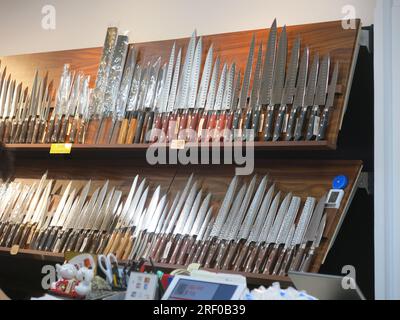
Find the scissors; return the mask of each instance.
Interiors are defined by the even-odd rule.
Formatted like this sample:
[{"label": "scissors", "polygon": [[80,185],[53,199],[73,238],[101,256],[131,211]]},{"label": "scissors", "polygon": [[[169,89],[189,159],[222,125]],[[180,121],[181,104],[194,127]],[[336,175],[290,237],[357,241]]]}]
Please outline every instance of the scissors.
[{"label": "scissors", "polygon": [[119,287],[119,278],[118,261],[115,255],[111,253],[106,256],[107,255],[99,255],[98,258],[98,267],[102,270],[106,277],[107,282],[111,285],[115,287]]}]

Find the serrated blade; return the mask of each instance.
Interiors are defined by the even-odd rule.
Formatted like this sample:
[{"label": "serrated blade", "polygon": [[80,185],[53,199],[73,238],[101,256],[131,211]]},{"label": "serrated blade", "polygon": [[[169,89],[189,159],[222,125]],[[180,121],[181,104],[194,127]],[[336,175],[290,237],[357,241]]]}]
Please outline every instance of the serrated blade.
[{"label": "serrated blade", "polygon": [[326,104],[326,107],[330,107],[329,108],[334,106],[334,100],[336,92],[336,88],[338,80],[339,70],[339,63],[338,61],[335,65],[334,71],[332,76],[328,91],[328,96]]},{"label": "serrated blade", "polygon": [[298,68],[301,42],[300,38],[297,38],[293,46],[289,65],[286,79],[285,84],[284,93],[282,97],[282,104],[287,105],[292,104],[295,93],[296,87],[296,80],[298,72]]},{"label": "serrated blade", "polygon": [[220,66],[220,58],[218,57],[217,56],[214,66],[213,70],[210,84],[207,96],[206,105],[205,110],[207,111],[213,109],[215,103],[215,99],[217,88],[218,78]]},{"label": "serrated blade", "polygon": [[216,97],[214,106],[214,110],[221,110],[222,108],[223,96],[225,88],[226,81],[227,75],[227,64],[225,63],[223,67],[219,83]]},{"label": "serrated blade", "polygon": [[197,44],[194,55],[194,59],[193,66],[191,72],[190,82],[189,89],[189,94],[188,101],[187,105],[189,109],[194,109],[196,101],[197,94],[199,83],[200,72],[202,55],[202,37],[200,37]]},{"label": "serrated blade", "polygon": [[249,208],[246,216],[238,235],[238,240],[244,239],[248,238],[252,227],[256,227],[253,224],[255,220],[256,216],[259,211],[262,200],[263,200],[263,196],[265,192],[267,183],[267,177],[264,177],[260,183],[258,188],[255,194],[252,202]]},{"label": "serrated blade", "polygon": [[196,108],[199,109],[204,109],[206,101],[209,85],[211,76],[213,59],[213,54],[214,50],[213,48],[213,44],[211,44],[210,48],[209,48],[206,60],[204,65],[201,82],[200,85],[198,95],[196,102]]},{"label": "serrated blade", "polygon": [[177,109],[185,109],[187,106],[189,90],[191,73],[192,73],[193,62],[196,44],[196,39],[197,35],[195,30],[193,33],[189,42],[184,64],[181,76],[180,81],[178,92],[177,103]]},{"label": "serrated blade", "polygon": [[303,242],[314,241],[318,230],[319,225],[325,209],[326,198],[325,194],[319,201],[315,209],[308,227],[303,239]]},{"label": "serrated blade", "polygon": [[284,244],[290,231],[290,229],[294,222],[301,204],[301,199],[298,197],[293,197],[290,205],[279,232],[276,243],[279,244]]},{"label": "serrated blade", "polygon": [[233,63],[229,71],[226,81],[225,90],[223,99],[222,104],[222,109],[225,110],[230,110],[232,107],[233,88],[234,82],[236,65]]},{"label": "serrated blade", "polygon": [[292,195],[290,192],[285,198],[280,206],[274,222],[270,232],[269,233],[267,239],[267,243],[276,243],[280,231],[285,218],[287,212],[291,201]]},{"label": "serrated blade", "polygon": [[262,57],[263,49],[262,43],[260,43],[258,53],[255,71],[254,73],[254,77],[252,91],[250,99],[250,109],[254,109],[258,104],[259,98],[261,78]]},{"label": "serrated blade", "polygon": [[324,106],[326,102],[326,97],[328,85],[329,72],[330,68],[330,57],[331,56],[327,55],[323,58],[323,60],[321,64],[318,77],[317,88],[314,104],[315,105]]},{"label": "serrated blade", "polygon": [[267,50],[266,48],[264,63],[261,80],[260,101],[261,105],[269,105],[271,102],[273,81],[275,65],[275,61],[277,42],[277,23],[276,19],[275,19],[270,29],[269,36],[267,44]]},{"label": "serrated blade", "polygon": [[173,46],[172,47],[168,65],[166,75],[166,79],[159,102],[159,104],[158,108],[162,113],[167,111],[168,100],[170,92],[171,87],[174,68],[175,60],[176,43],[174,42]]},{"label": "serrated blade", "polygon": [[308,197],[305,203],[294,235],[292,243],[292,246],[300,245],[302,241],[307,228],[309,223],[316,204],[316,199],[311,197]]},{"label": "serrated blade", "polygon": [[305,99],[305,106],[311,106],[313,105],[315,96],[317,81],[319,66],[319,55],[317,52],[312,63],[308,79],[307,85],[307,89]]},{"label": "serrated blade", "polygon": [[298,78],[297,82],[296,93],[295,98],[293,104],[296,107],[304,107],[306,89],[306,85],[308,73],[309,61],[309,48],[306,48],[303,54],[301,59]]},{"label": "serrated blade", "polygon": [[171,88],[168,100],[168,107],[167,112],[171,112],[175,109],[176,109],[177,104],[176,103],[177,91],[178,83],[180,75],[181,62],[182,58],[182,49],[179,49],[175,65],[173,78],[171,86]]},{"label": "serrated blade", "polygon": [[235,192],[237,186],[238,180],[237,176],[235,176],[231,182],[228,189],[220,208],[213,227],[210,234],[211,237],[215,237],[219,235],[225,221],[229,212],[231,205]]},{"label": "serrated blade", "polygon": [[243,80],[243,83],[240,96],[239,103],[239,107],[240,109],[244,109],[246,107],[247,103],[248,94],[250,85],[251,76],[253,63],[255,46],[255,33],[252,38],[246,67]]},{"label": "serrated blade", "polygon": [[287,58],[287,37],[286,26],[284,26],[279,40],[277,55],[276,59],[273,85],[272,94],[272,105],[276,105],[280,104],[282,97],[285,79],[286,64]]},{"label": "serrated blade", "polygon": [[240,93],[241,77],[241,71],[239,70],[238,74],[235,81],[234,93],[232,97],[231,107],[232,105],[232,110],[237,110],[238,106],[239,97]]},{"label": "serrated blade", "polygon": [[[268,218],[268,212],[271,204],[275,189],[275,185],[272,185],[271,187],[265,196],[260,207],[256,221],[252,229],[251,230],[248,240],[250,242],[256,242],[258,239],[262,231],[262,227],[263,227]],[[268,232],[268,230],[265,231]]]}]

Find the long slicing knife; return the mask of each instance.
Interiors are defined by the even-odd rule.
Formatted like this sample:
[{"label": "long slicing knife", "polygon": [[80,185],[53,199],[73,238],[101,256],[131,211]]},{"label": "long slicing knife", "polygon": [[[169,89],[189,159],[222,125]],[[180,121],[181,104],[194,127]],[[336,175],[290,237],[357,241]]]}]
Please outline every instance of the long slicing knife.
[{"label": "long slicing knife", "polygon": [[300,52],[300,47],[301,43],[300,38],[297,38],[293,46],[292,51],[291,57],[288,69],[287,74],[285,85],[282,97],[281,105],[279,109],[276,121],[273,140],[278,141],[281,137],[282,133],[286,131],[286,126],[284,125],[286,122],[286,116],[288,105],[291,105],[293,102],[293,98],[295,93],[296,85],[296,80],[298,72],[298,68]]},{"label": "long slicing knife", "polygon": [[282,95],[284,87],[286,67],[287,53],[287,35],[286,26],[284,26],[279,40],[278,49],[275,65],[273,84],[272,89],[271,102],[268,106],[265,120],[264,131],[264,141],[270,141],[273,137],[273,122],[275,110],[276,106],[280,104],[282,100]]},{"label": "long slicing knife", "polygon": [[339,62],[337,62],[332,76],[331,82],[328,89],[328,96],[326,104],[320,121],[319,130],[317,137],[317,141],[319,141],[324,140],[326,136],[326,132],[329,124],[330,115],[331,111],[334,106],[334,101],[336,92],[336,88],[338,80],[339,72]]}]

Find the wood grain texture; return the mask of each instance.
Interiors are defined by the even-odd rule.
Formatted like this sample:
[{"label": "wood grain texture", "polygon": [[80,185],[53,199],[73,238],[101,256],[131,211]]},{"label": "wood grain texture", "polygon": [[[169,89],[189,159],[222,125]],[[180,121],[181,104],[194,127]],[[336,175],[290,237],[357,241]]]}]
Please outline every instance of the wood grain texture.
[{"label": "wood grain texture", "polygon": [[[289,50],[291,50],[294,41],[297,37],[301,38],[303,49],[306,45],[310,48],[311,58],[317,52],[322,56],[329,53],[334,64],[337,60],[341,63],[338,84],[342,93],[336,97],[330,125],[327,132],[327,140],[330,145],[336,145],[337,139],[349,94],[356,59],[358,51],[358,40],[361,23],[357,19],[356,29],[343,30],[341,21],[338,21],[292,26],[287,27],[289,43]],[[36,68],[42,73],[49,70],[49,78],[54,80],[57,87],[63,65],[68,62],[74,70],[80,70],[91,76],[91,86],[93,86],[97,75],[97,70],[101,53],[101,48],[82,49],[12,56],[0,58],[3,64],[8,66],[8,71],[12,73],[15,78],[27,85],[31,85]],[[203,38],[203,64],[205,60],[208,49],[213,42],[215,55],[219,55],[222,62],[236,62],[237,70],[241,70],[243,75],[252,36],[256,34],[256,48],[261,42],[265,44],[267,40],[269,29],[246,31],[205,36]],[[161,41],[134,44],[139,52],[138,57],[139,61],[147,62],[161,56],[163,62],[167,62],[173,42],[177,43],[177,48],[182,47],[185,51],[189,38]]]}]

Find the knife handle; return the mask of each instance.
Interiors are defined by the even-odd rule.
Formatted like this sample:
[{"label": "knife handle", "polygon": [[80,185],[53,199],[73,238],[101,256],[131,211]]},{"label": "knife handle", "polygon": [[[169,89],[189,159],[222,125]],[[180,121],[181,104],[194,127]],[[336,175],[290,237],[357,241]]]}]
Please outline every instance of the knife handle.
[{"label": "knife handle", "polygon": [[241,131],[242,131],[240,127],[241,116],[241,112],[240,111],[236,111],[234,114],[233,120],[232,123],[232,141],[241,141]]},{"label": "knife handle", "polygon": [[20,242],[20,247],[23,248],[29,248],[35,236],[39,230],[37,228],[38,225],[36,223],[32,225],[29,231],[29,233],[27,233],[28,236],[26,240],[21,243]]},{"label": "knife handle", "polygon": [[163,241],[162,246],[163,244],[162,250],[162,254],[160,258],[160,262],[163,263],[167,263],[169,259],[172,245],[172,240],[168,237],[170,236],[166,236],[164,240],[163,238]]},{"label": "knife handle", "polygon": [[116,119],[112,129],[111,134],[110,142],[109,143],[113,145],[114,145],[118,143],[119,136],[122,124],[122,120],[118,119],[117,121]]},{"label": "knife handle", "polygon": [[187,257],[184,263],[184,265],[189,265],[194,262],[194,258],[196,257],[196,253],[199,252],[201,252],[202,244],[204,242],[200,241],[197,240],[193,242],[189,248],[188,256]]},{"label": "knife handle", "polygon": [[303,139],[303,133],[305,121],[308,112],[308,108],[306,107],[304,107],[302,108],[297,121],[295,131],[295,141],[299,141]]},{"label": "knife handle", "polygon": [[52,228],[47,228],[46,230],[42,231],[41,232],[38,239],[39,239],[38,246],[38,250],[43,251],[45,251],[46,246],[48,238],[52,231]]},{"label": "knife handle", "polygon": [[33,225],[26,225],[23,229],[23,231],[20,238],[18,242],[12,244],[14,245],[18,244],[20,248],[25,248],[25,247],[27,243],[31,232],[33,228]]},{"label": "knife handle", "polygon": [[245,259],[250,248],[249,245],[245,244],[245,246],[244,244],[240,250],[239,248],[238,254],[234,263],[233,268],[232,270],[238,272],[242,269],[243,264],[245,263]]},{"label": "knife handle", "polygon": [[222,141],[224,136],[223,133],[226,123],[226,115],[225,111],[222,111],[217,117],[217,119],[214,136],[214,141]]},{"label": "knife handle", "polygon": [[62,248],[61,241],[62,243],[62,239],[65,233],[62,229],[58,234],[51,249],[52,252],[56,253],[60,253]]},{"label": "knife handle", "polygon": [[247,131],[247,130],[251,129],[252,112],[251,108],[250,110],[249,108],[245,114],[243,121],[243,126],[242,141],[246,141],[250,140],[250,137]]},{"label": "knife handle", "polygon": [[295,127],[295,123],[296,119],[299,109],[298,107],[292,106],[289,116],[287,130],[286,137],[286,141],[291,141],[294,139]]},{"label": "knife handle", "polygon": [[319,129],[317,137],[317,141],[320,141],[325,140],[326,136],[326,132],[329,124],[330,118],[330,108],[328,107],[326,107],[323,112],[320,122]]},{"label": "knife handle", "polygon": [[252,124],[251,128],[253,131],[254,136],[256,142],[258,139],[258,137],[260,129],[261,128],[263,127],[261,126],[260,125],[261,111],[262,110],[258,109],[254,111],[252,117]]},{"label": "knife handle", "polygon": [[19,126],[17,121],[15,120],[13,120],[11,126],[10,139],[10,143],[13,144],[17,142],[17,134],[18,128]]},{"label": "knife handle", "polygon": [[219,246],[218,243],[214,242],[212,242],[209,249],[204,265],[205,268],[210,268],[212,265],[213,260],[214,262],[214,258],[216,254],[217,250]]},{"label": "knife handle", "polygon": [[206,136],[206,132],[205,131],[207,127],[207,123],[208,121],[209,115],[207,111],[203,111],[203,114],[199,117],[197,129],[197,141],[200,142],[204,141]]},{"label": "knife handle", "polygon": [[174,265],[176,264],[178,259],[178,255],[180,251],[183,238],[180,238],[176,240],[175,245],[172,251],[172,254],[168,262],[170,264]]},{"label": "knife handle", "polygon": [[55,240],[57,237],[58,230],[55,226],[54,229],[53,227],[47,237],[47,239],[43,247],[43,250],[46,251],[51,251],[53,247]]},{"label": "knife handle", "polygon": [[162,113],[157,113],[154,118],[153,124],[151,128],[150,141],[148,142],[153,143],[154,143],[160,140],[160,132],[162,129],[163,121],[163,117]]},{"label": "knife handle", "polygon": [[127,134],[129,126],[129,120],[125,118],[125,119],[122,120],[121,126],[118,137],[117,141],[118,142],[116,143],[120,145],[125,144]]},{"label": "knife handle", "polygon": [[11,246],[11,242],[13,238],[13,234],[17,229],[17,225],[15,224],[13,225],[9,223],[5,223],[2,225],[0,244],[1,247],[9,247]]},{"label": "knife handle", "polygon": [[33,137],[36,121],[36,117],[31,117],[31,119],[29,121],[28,128],[27,132],[26,143],[32,143]]},{"label": "knife handle", "polygon": [[89,244],[87,252],[90,253],[96,253],[100,246],[101,238],[102,235],[101,232],[97,232],[97,231],[93,233],[93,234],[89,239]]},{"label": "knife handle", "polygon": [[[317,125],[316,120],[317,122],[317,118],[319,115],[319,108],[318,106],[314,106],[312,112],[311,112],[307,127],[307,129],[306,140],[309,141],[313,139],[316,135],[314,134],[315,132],[315,128]],[[319,125],[318,126],[319,128]]]},{"label": "knife handle", "polygon": [[178,122],[177,121],[177,116],[175,112],[172,112],[170,116],[168,122],[168,126],[166,136],[167,143],[169,143],[176,138],[176,127]]},{"label": "knife handle", "polygon": [[150,139],[150,132],[154,124],[154,121],[155,113],[152,111],[146,113],[145,124],[142,134],[142,140],[141,138],[142,143],[146,143],[147,144],[151,142]]},{"label": "knife handle", "polygon": [[21,131],[21,132],[18,138],[19,138],[19,143],[21,144],[26,143],[27,133],[28,129],[29,121],[30,120],[26,119],[22,122]]},{"label": "knife handle", "polygon": [[211,244],[212,243],[208,240],[207,240],[203,243],[201,251],[196,253],[196,258],[195,256],[194,262],[195,262],[202,265],[210,248]]},{"label": "knife handle", "polygon": [[283,130],[282,129],[286,113],[287,107],[286,105],[282,105],[279,109],[275,124],[275,128],[273,137],[273,141],[277,141],[280,140],[282,133]]},{"label": "knife handle", "polygon": [[101,235],[100,233],[98,240],[98,244],[97,249],[96,247],[94,251],[97,255],[102,254],[103,254],[106,246],[108,242],[110,235],[106,233],[102,233]]},{"label": "knife handle", "polygon": [[40,125],[41,122],[39,118],[38,117],[35,121],[32,137],[31,142],[31,144],[36,144],[38,140],[39,135]]},{"label": "knife handle", "polygon": [[162,121],[162,128],[161,128],[163,135],[162,139],[158,142],[166,142],[166,138],[168,130],[170,115],[169,113],[165,113],[163,116]]},{"label": "knife handle", "polygon": [[10,242],[10,247],[14,245],[16,245],[20,243],[22,236],[23,235],[25,230],[27,226],[26,224],[20,224],[17,229],[14,236],[13,237]]},{"label": "knife handle", "polygon": [[299,247],[294,256],[291,262],[289,269],[291,271],[299,271],[304,254],[305,250],[305,246],[300,246],[302,247]]},{"label": "knife handle", "polygon": [[216,112],[212,112],[212,113],[208,118],[207,126],[206,131],[207,129],[206,136],[206,142],[211,142],[215,136],[215,131],[217,123],[218,116]]},{"label": "knife handle", "polygon": [[235,254],[237,254],[238,244],[237,242],[233,242],[230,246],[224,262],[221,268],[223,270],[231,270],[232,266],[232,265],[234,262]]},{"label": "knife handle", "polygon": [[132,144],[134,141],[136,131],[137,123],[137,115],[133,115],[135,116],[129,121],[129,128],[128,130],[126,139],[125,144]]},{"label": "knife handle", "polygon": [[311,248],[309,252],[305,258],[300,268],[301,272],[309,272],[310,270],[311,263],[313,260],[315,251],[314,248]]},{"label": "knife handle", "polygon": [[70,143],[74,144],[78,139],[78,124],[80,121],[80,119],[78,118],[73,118],[70,131],[69,134],[69,143]]},{"label": "knife handle", "polygon": [[42,144],[44,143],[46,128],[46,122],[47,121],[44,120],[40,121],[38,134],[37,139],[37,143]]},{"label": "knife handle", "polygon": [[287,275],[291,260],[293,253],[293,248],[290,248],[288,252],[286,252],[286,254],[280,268],[279,273],[276,273],[280,276],[285,276]]},{"label": "knife handle", "polygon": [[272,105],[268,106],[265,118],[264,135],[264,141],[268,141],[272,140],[273,137],[272,132],[273,128],[274,112],[274,106],[270,106]]},{"label": "knife handle", "polygon": [[178,136],[178,140],[185,140],[187,131],[186,130],[188,122],[189,114],[189,110],[186,110],[181,116],[180,118]]},{"label": "knife handle", "polygon": [[84,230],[78,235],[76,242],[75,247],[73,251],[76,252],[81,252],[81,248],[83,247],[84,242],[86,238],[87,232],[88,231]]},{"label": "knife handle", "polygon": [[136,129],[133,143],[135,144],[139,144],[141,140],[142,136],[142,132],[145,118],[145,112],[141,111],[138,113]]},{"label": "knife handle", "polygon": [[[116,241],[117,236],[121,235],[121,232],[118,231],[114,231],[111,235],[108,240],[108,242],[103,251],[105,255],[111,253],[115,254],[115,248],[118,244]],[[120,237],[118,240],[119,243],[120,239]]]},{"label": "knife handle", "polygon": [[154,262],[158,262],[158,255],[157,257],[158,248],[160,245],[163,236],[160,234],[159,233],[153,241],[152,247],[150,252],[149,256]]},{"label": "knife handle", "polygon": [[214,263],[211,256],[210,260],[207,260],[205,266],[206,268],[210,268],[212,263],[213,263],[213,268],[216,269],[221,269],[222,264],[229,248],[229,245],[231,245],[224,240],[223,240],[217,248],[215,255],[214,253],[215,259]]},{"label": "knife handle", "polygon": [[42,231],[36,228],[35,229],[30,236],[30,240],[28,244],[27,242],[27,248],[31,249],[32,250],[39,250],[40,242],[42,238],[44,235]]},{"label": "knife handle", "polygon": [[65,243],[63,248],[62,249],[63,252],[76,252],[76,250],[75,250],[79,236],[79,231],[77,230],[72,230],[74,231],[70,232]]},{"label": "knife handle", "polygon": [[61,128],[62,123],[62,118],[57,117],[54,121],[54,126],[51,138],[51,143],[56,143],[60,140],[59,139]]},{"label": "knife handle", "polygon": [[133,247],[134,241],[133,235],[129,235],[127,243],[127,247],[126,245],[124,252],[122,256],[122,260],[128,260],[130,254]]},{"label": "knife handle", "polygon": [[5,125],[5,119],[1,119],[0,122],[0,142],[1,142],[5,143],[4,142],[3,139],[4,141]]},{"label": "knife handle", "polygon": [[126,231],[126,232],[122,234],[121,238],[120,243],[115,251],[115,254],[118,259],[121,259],[123,256],[127,247],[129,246],[130,238],[131,234],[129,230]]},{"label": "knife handle", "polygon": [[94,118],[89,121],[88,127],[86,132],[85,143],[88,144],[96,144],[97,133],[98,133],[100,126],[100,119],[96,118]]},{"label": "knife handle", "polygon": [[195,142],[197,141],[198,133],[198,127],[200,116],[200,111],[198,110],[196,110],[190,115],[187,127],[188,131],[188,136],[187,134],[186,140],[189,142]]},{"label": "knife handle", "polygon": [[44,139],[44,143],[48,144],[51,143],[51,138],[53,134],[55,122],[55,119],[50,119],[48,122],[47,129],[45,133]]},{"label": "knife handle", "polygon": [[263,264],[267,255],[267,254],[269,247],[268,245],[263,245],[263,246],[259,248],[257,256],[255,260],[255,262],[254,267],[252,272],[255,273],[260,273],[261,271],[261,267]]},{"label": "knife handle", "polygon": [[265,274],[271,274],[276,263],[278,255],[279,255],[279,247],[277,246],[275,246],[272,250],[269,255],[266,263],[264,268],[263,269],[262,273]]},{"label": "knife handle", "polygon": [[12,132],[12,125],[13,121],[11,119],[7,119],[6,121],[5,119],[5,126],[3,139],[3,143],[5,144],[9,144],[11,139],[10,139]]},{"label": "knife handle", "polygon": [[281,269],[282,266],[283,268],[283,262],[284,258],[286,255],[286,251],[284,248],[279,254],[272,272],[272,275],[278,275]]},{"label": "knife handle", "polygon": [[110,139],[113,121],[112,115],[107,117],[102,119],[98,133],[96,143],[100,145],[105,145],[110,143]]},{"label": "knife handle", "polygon": [[187,237],[184,241],[183,245],[178,258],[177,263],[179,265],[185,265],[186,259],[188,255],[188,252],[191,247],[192,246],[194,241],[194,237]]}]

